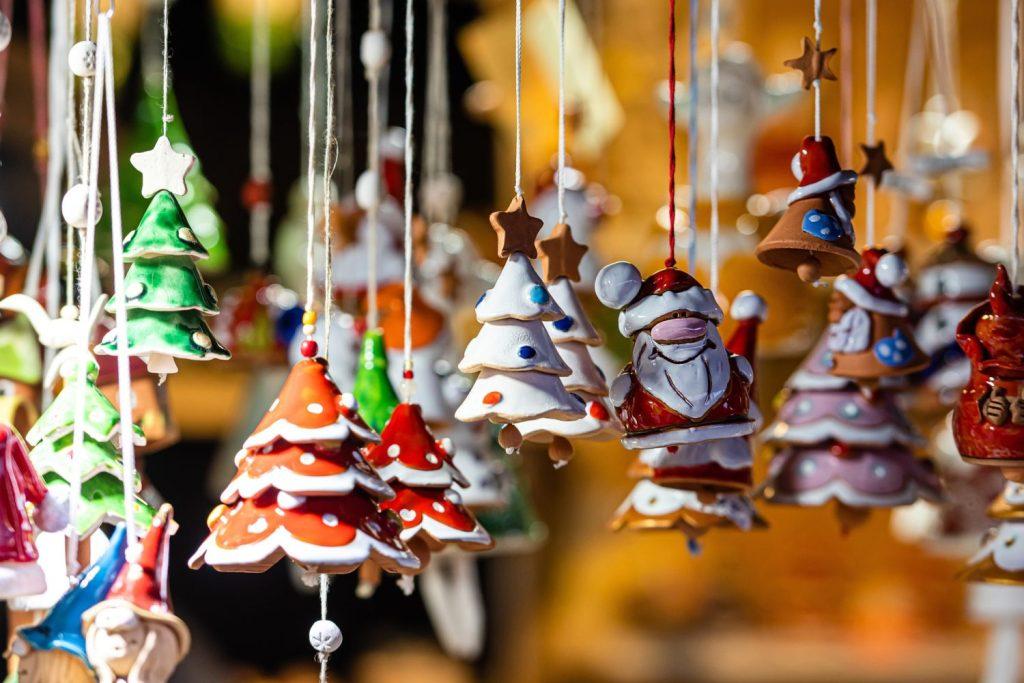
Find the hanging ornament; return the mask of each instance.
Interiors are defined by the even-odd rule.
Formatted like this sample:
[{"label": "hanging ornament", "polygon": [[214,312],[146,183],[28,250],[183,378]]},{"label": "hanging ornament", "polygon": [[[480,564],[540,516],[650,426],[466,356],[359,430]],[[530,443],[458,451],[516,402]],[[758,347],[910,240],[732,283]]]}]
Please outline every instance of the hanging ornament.
[{"label": "hanging ornament", "polygon": [[389,378],[388,370],[389,364],[384,342],[384,332],[378,328],[366,332],[363,338],[353,389],[353,393],[359,405],[359,415],[370,427],[379,432],[383,429],[399,400]]},{"label": "hanging ornament", "polygon": [[113,585],[102,601],[86,610],[82,617],[82,627],[86,634],[88,661],[102,681],[125,681],[143,683],[165,683],[190,647],[190,633],[184,622],[174,614],[170,602],[168,586],[169,543],[175,529],[172,506],[165,504],[153,518],[151,527],[141,542],[138,553],[122,566]]},{"label": "hanging ornament", "polygon": [[971,362],[971,376],[954,410],[953,431],[957,446],[964,460],[983,465],[1024,466],[1024,376],[1020,340],[1024,327],[1024,292],[1021,287],[1012,285],[1006,268],[1000,265],[987,301],[974,308],[957,326],[957,341]]},{"label": "hanging ornament", "polygon": [[561,359],[571,369],[571,374],[561,379],[564,388],[583,403],[585,413],[583,417],[570,421],[545,418],[524,423],[518,426],[524,439],[549,444],[549,456],[556,463],[565,463],[572,454],[573,448],[568,439],[607,440],[621,436],[622,427],[607,397],[608,387],[603,375],[591,356],[588,347],[600,345],[601,338],[587,317],[572,284],[580,278],[579,266],[587,248],[573,240],[571,228],[564,223],[556,226],[549,238],[536,242],[545,282],[554,303],[566,314],[562,318],[544,324]]},{"label": "hanging ornament", "polygon": [[[85,538],[94,533],[102,524],[123,521],[126,502],[122,460],[115,439],[121,439],[125,431],[131,434],[136,445],[143,446],[146,442],[142,430],[133,424],[129,430],[123,429],[120,412],[95,385],[98,374],[98,365],[90,356],[79,361],[66,363],[62,370],[63,388],[25,437],[33,447],[29,455],[38,472],[50,489],[69,495],[76,476],[81,481],[81,499],[71,515],[72,526],[80,537]],[[155,510],[144,500],[136,495],[134,502],[135,521],[140,528],[148,527]],[[74,444],[74,433],[77,395],[81,390],[83,438],[81,450],[77,451]],[[136,480],[133,485],[136,492],[141,491],[141,481]]]},{"label": "hanging ornament", "polygon": [[[148,372],[145,364],[141,359],[132,357],[129,361],[130,388],[132,399],[132,421],[141,427],[146,442],[141,452],[155,452],[166,448],[178,441],[180,435],[168,402],[167,389],[166,384],[160,384],[158,378]],[[98,361],[99,369],[96,385],[116,408],[119,403],[119,391],[116,359],[109,357],[99,357]]]},{"label": "hanging ornament", "polygon": [[828,347],[831,354],[832,374],[865,382],[875,382],[883,378],[901,376],[916,372],[927,366],[928,358],[916,344],[909,318],[909,307],[895,291],[908,277],[907,266],[900,256],[879,248],[870,248],[863,251],[860,269],[852,276],[843,275],[836,279],[829,307]]},{"label": "hanging ornament", "polygon": [[[52,532],[63,530],[68,521],[66,504],[49,491],[43,480],[33,467],[21,437],[8,426],[0,425],[0,494],[3,500],[3,551],[0,555],[0,599],[44,593],[46,586],[43,572],[37,562],[39,558],[34,541],[34,528]],[[31,521],[27,504],[32,504]]]},{"label": "hanging ornament", "polygon": [[930,358],[930,365],[911,379],[920,387],[914,394],[918,410],[930,412],[939,411],[946,412],[953,406],[970,377],[970,363],[956,342],[955,333],[957,324],[976,306],[984,301],[995,275],[995,265],[982,259],[970,245],[970,230],[965,224],[959,224],[946,232],[944,241],[930,253],[915,281],[914,307],[917,320],[914,337],[922,349]]},{"label": "hanging ornament", "polygon": [[792,168],[800,186],[790,194],[786,211],[769,233],[760,243],[755,252],[759,260],[767,265],[796,272],[804,282],[816,282],[820,277],[840,275],[856,267],[859,258],[854,248],[855,238],[852,221],[855,211],[853,196],[857,175],[853,170],[842,170],[831,138],[807,136],[804,140],[800,150],[793,160]]},{"label": "hanging ornament", "polygon": [[934,502],[942,499],[941,486],[931,463],[914,455],[924,442],[904,416],[890,391],[874,391],[869,397],[853,381],[830,374],[830,353],[823,338],[786,384],[783,403],[776,419],[763,433],[774,452],[767,479],[762,488],[764,498],[770,503],[801,506],[820,506],[836,500],[840,523],[846,531],[864,521],[871,509],[908,505],[921,498]]},{"label": "hanging ornament", "polygon": [[749,414],[753,369],[746,358],[730,354],[718,330],[723,314],[711,291],[703,287],[689,274],[673,267],[667,267],[642,280],[636,267],[624,260],[604,267],[599,274],[595,290],[603,304],[619,311],[619,332],[633,340],[632,360],[611,385],[611,399],[625,428],[623,445],[632,449],[653,448],[747,435],[754,431],[754,420]]},{"label": "hanging ornament", "polygon": [[388,571],[411,572],[419,568],[419,562],[400,539],[401,525],[378,508],[377,501],[394,493],[365,463],[358,449],[378,438],[358,416],[358,406],[351,394],[342,394],[327,375],[326,360],[307,357],[293,367],[278,397],[245,443],[237,461],[238,473],[221,495],[222,503],[209,516],[210,534],[190,560],[192,569],[207,564],[220,571],[262,572],[286,556],[307,570],[323,573],[349,573],[370,558]]},{"label": "hanging ornament", "polygon": [[18,683],[48,683],[55,681],[70,683],[95,683],[97,677],[88,663],[82,617],[86,611],[104,599],[125,563],[125,552],[127,544],[127,530],[120,524],[111,536],[110,544],[105,553],[84,571],[37,625],[18,629],[12,641],[11,652],[18,657]]},{"label": "hanging ornament", "polygon": [[[203,317],[219,312],[215,293],[198,272],[194,262],[209,256],[189,225],[175,197],[161,185],[137,228],[126,236],[123,247],[123,258],[132,264],[125,277],[125,289],[128,311],[129,354],[145,359],[150,372],[162,375],[177,372],[176,357],[195,360],[228,359],[231,355],[216,339]],[[112,330],[95,349],[98,354],[116,355],[116,335]],[[113,312],[118,302],[112,300],[108,305],[108,312]]]},{"label": "hanging ornament", "polygon": [[1024,508],[1024,485],[1013,482],[1007,482],[1002,494],[993,502],[988,511],[989,516],[996,520],[1000,525],[990,530],[983,542],[981,549],[970,559],[966,568],[961,572],[960,577],[968,581],[1012,585],[1024,585]]}]

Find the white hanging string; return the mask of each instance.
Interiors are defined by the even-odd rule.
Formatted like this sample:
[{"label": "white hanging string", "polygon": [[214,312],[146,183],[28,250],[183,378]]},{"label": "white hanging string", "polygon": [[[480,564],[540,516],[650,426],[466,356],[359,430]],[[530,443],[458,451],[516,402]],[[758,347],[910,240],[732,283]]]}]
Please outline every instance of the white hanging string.
[{"label": "white hanging string", "polygon": [[317,0],[310,0],[309,9],[310,27],[309,31],[308,80],[308,108],[306,132],[307,142],[306,158],[307,206],[306,221],[307,225],[306,262],[306,311],[313,311],[315,306],[314,267],[314,246],[316,225],[315,206],[315,143],[316,107],[316,75],[315,71],[317,50]]},{"label": "white hanging string", "polygon": [[[87,322],[92,318],[93,276],[96,225],[98,221],[98,204],[99,154],[90,154],[88,158],[88,186],[86,227],[82,236],[81,257],[79,348],[74,404],[74,421],[72,433],[72,454],[83,453],[84,441],[85,399],[87,366],[90,360],[91,330]],[[78,466],[72,466],[70,480],[67,566],[70,575],[76,575],[79,569],[77,558],[79,536],[75,524],[81,501],[82,478]],[[100,140],[104,81],[106,69],[96,69],[93,84],[89,138],[90,150],[98,149]],[[100,33],[97,37],[97,65],[105,58],[105,51],[109,49],[109,34]],[[125,426],[121,424],[122,440],[131,438],[132,430],[129,421],[127,436],[123,433]]]},{"label": "white hanging string", "polygon": [[522,178],[522,152],[521,111],[522,58],[522,0],[516,0],[515,7],[515,169],[514,188],[517,197],[523,197],[523,192],[521,184]]},{"label": "white hanging string", "polygon": [[565,208],[565,177],[566,155],[565,104],[565,39],[566,17],[566,0],[559,0],[559,31],[558,54],[558,147],[557,196],[559,223],[567,223],[567,214]]},{"label": "white hanging string", "polygon": [[[876,144],[876,132],[877,54],[877,0],[866,0],[866,144],[871,147]],[[866,185],[866,246],[873,246],[876,242],[876,187],[873,177]]]},{"label": "white hanging string", "polygon": [[[367,273],[367,323],[369,330],[378,326],[378,295],[377,270],[379,254],[378,239],[380,202],[382,189],[382,181],[380,165],[381,109],[381,89],[380,85],[381,71],[378,66],[366,67],[366,77],[368,84],[368,146],[367,157],[368,171],[374,180],[374,189],[376,193],[367,209],[367,250],[368,254]],[[382,32],[382,13],[380,0],[370,0],[369,31]]]},{"label": "white hanging string", "polygon": [[322,204],[324,251],[323,310],[324,354],[326,358],[329,354],[330,344],[333,289],[333,251],[331,221],[332,207],[332,183],[337,145],[335,134],[334,52],[335,44],[334,0],[326,0],[325,33],[326,98],[322,179]]},{"label": "white hanging string", "polygon": [[[421,168],[424,188],[434,186],[432,181],[449,175],[451,170],[450,123],[448,95],[446,13],[446,0],[430,0],[428,20],[428,67],[426,73],[426,96]],[[438,206],[439,202],[425,202],[421,208],[429,222],[439,222],[450,224],[455,220],[456,205],[447,202],[444,207]]]},{"label": "white hanging string", "polygon": [[699,29],[699,0],[690,0],[689,25],[689,81],[688,134],[688,169],[689,181],[688,204],[689,221],[688,244],[688,269],[693,273],[697,266],[697,217],[698,151],[699,145],[698,136],[699,82],[697,56],[697,45]]},{"label": "white hanging string", "polygon": [[[91,139],[88,126],[92,120],[92,113],[94,76],[86,76],[81,78],[82,90],[81,98],[80,143],[81,152],[80,175],[79,182],[87,182],[88,178]],[[94,0],[85,0],[83,18],[83,35],[85,41],[91,41],[93,37],[92,21],[94,12]]]},{"label": "white hanging string", "polygon": [[[270,32],[268,12],[268,0],[255,0],[252,26],[250,88],[251,92],[250,125],[250,180],[266,185],[271,182],[270,147],[270,120],[271,108],[270,85]],[[259,267],[265,266],[269,258],[269,234],[272,206],[270,202],[260,201],[250,208],[250,258],[253,264]]]},{"label": "white hanging string", "polygon": [[[814,122],[815,140],[821,141],[821,84],[820,78],[813,81],[814,95]],[[814,12],[813,28],[815,37],[815,46],[820,49],[822,32],[821,11],[821,0],[814,0],[813,6]]]},{"label": "white hanging string", "polygon": [[1012,98],[1011,105],[1011,156],[1012,188],[1011,192],[1012,206],[1011,218],[1012,236],[1012,246],[1010,266],[1010,274],[1015,285],[1020,282],[1021,219],[1020,212],[1020,155],[1019,151],[1020,119],[1020,33],[1021,24],[1019,0],[1012,0],[1011,5],[1012,18],[1011,65]]},{"label": "white hanging string", "polygon": [[[914,0],[911,16],[910,34],[908,38],[903,93],[900,112],[899,133],[896,149],[896,163],[898,168],[906,165],[910,155],[912,138],[910,127],[911,119],[920,107],[921,95],[921,85],[924,79],[924,74],[927,49],[925,42],[925,26],[923,0]],[[909,203],[906,192],[893,193],[890,205],[890,214],[888,222],[890,233],[900,244],[904,243],[908,225]]]},{"label": "white hanging string", "polygon": [[710,108],[709,139],[709,195],[710,211],[709,282],[711,292],[717,297],[719,290],[720,265],[719,260],[719,160],[718,156],[719,136],[719,45],[720,23],[720,0],[710,0],[710,71],[709,86]]},{"label": "white hanging string", "polygon": [[[330,583],[330,576],[326,574],[319,574],[320,619],[325,621],[327,620],[328,608],[328,599]],[[327,683],[328,679],[328,669],[329,653],[323,652],[318,654],[320,666],[319,679],[319,683]]]},{"label": "white hanging string", "polygon": [[352,115],[351,42],[351,32],[350,21],[351,11],[350,0],[337,0],[334,26],[337,47],[334,52],[336,56],[336,108],[337,112],[336,137],[336,159],[338,182],[342,197],[350,196],[354,189],[354,136]]},{"label": "white hanging string", "polygon": [[134,502],[135,498],[136,456],[133,438],[132,391],[128,350],[127,307],[124,283],[124,259],[120,246],[123,240],[116,119],[113,61],[110,37],[111,29],[111,12],[101,13],[98,22],[99,40],[106,44],[102,56],[103,82],[106,106],[110,195],[112,265],[114,289],[118,399],[120,418],[120,445],[122,457],[122,469],[124,504],[124,518],[129,532],[127,538],[127,553],[130,558],[138,542],[136,535]]},{"label": "white hanging string", "polygon": [[412,325],[413,283],[413,182],[414,150],[413,141],[414,109],[414,21],[413,0],[406,0],[405,9],[405,78],[404,123],[405,127],[404,148],[405,175],[404,180],[404,270],[403,300],[404,310],[404,335],[403,339],[404,357],[403,380],[401,384],[404,402],[408,403],[412,401],[413,386]]},{"label": "white hanging string", "polygon": [[168,123],[174,118],[168,114],[169,71],[169,0],[163,0],[162,27],[162,116],[161,120],[162,126],[162,134],[166,137]]}]

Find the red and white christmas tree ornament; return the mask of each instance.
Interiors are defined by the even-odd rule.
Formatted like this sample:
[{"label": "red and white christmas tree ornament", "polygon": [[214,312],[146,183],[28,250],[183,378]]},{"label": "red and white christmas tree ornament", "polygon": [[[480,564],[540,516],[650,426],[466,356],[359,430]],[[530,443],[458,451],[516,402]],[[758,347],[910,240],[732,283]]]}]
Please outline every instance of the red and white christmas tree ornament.
[{"label": "red and white christmas tree ornament", "polygon": [[308,357],[294,366],[281,391],[237,457],[238,473],[222,494],[222,503],[209,516],[210,535],[189,561],[193,569],[207,564],[220,571],[262,572],[285,556],[307,570],[322,573],[348,573],[370,559],[387,571],[409,573],[419,570],[420,562],[400,538],[401,524],[377,505],[393,492],[366,464],[358,451],[378,438],[358,416],[356,402],[350,394],[342,394],[328,376],[326,360]]},{"label": "red and white christmas tree ornament", "polygon": [[608,307],[620,310],[618,324],[620,332],[633,340],[632,360],[611,385],[611,400],[625,429],[622,445],[632,449],[654,448],[748,435],[755,431],[755,417],[750,414],[753,370],[747,358],[729,352],[717,329],[724,316],[712,292],[702,286],[690,274],[669,266],[644,279],[633,264],[621,261],[605,266],[599,274],[595,289],[600,300]]}]

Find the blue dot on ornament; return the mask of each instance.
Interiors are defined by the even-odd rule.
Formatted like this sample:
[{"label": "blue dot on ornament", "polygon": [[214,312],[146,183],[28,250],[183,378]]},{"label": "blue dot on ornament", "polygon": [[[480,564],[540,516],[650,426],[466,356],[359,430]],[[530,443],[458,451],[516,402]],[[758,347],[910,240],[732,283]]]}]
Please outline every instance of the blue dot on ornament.
[{"label": "blue dot on ornament", "polygon": [[875,345],[873,349],[875,357],[886,366],[898,368],[907,365],[913,358],[913,350],[907,336],[898,329],[893,336],[880,339]]},{"label": "blue dot on ornament", "polygon": [[811,209],[803,216],[801,228],[803,232],[817,238],[828,242],[832,242],[837,240],[843,236],[843,231],[834,217],[815,209]]},{"label": "blue dot on ornament", "polygon": [[542,305],[547,303],[550,298],[549,294],[546,288],[541,285],[533,285],[529,291],[529,298],[533,303]]},{"label": "blue dot on ornament", "polygon": [[573,327],[574,323],[574,319],[570,316],[566,316],[556,321],[552,324],[558,331],[562,332],[566,332]]},{"label": "blue dot on ornament", "polygon": [[536,350],[531,346],[527,345],[519,346],[518,354],[521,358],[526,359],[530,359],[536,356]]}]

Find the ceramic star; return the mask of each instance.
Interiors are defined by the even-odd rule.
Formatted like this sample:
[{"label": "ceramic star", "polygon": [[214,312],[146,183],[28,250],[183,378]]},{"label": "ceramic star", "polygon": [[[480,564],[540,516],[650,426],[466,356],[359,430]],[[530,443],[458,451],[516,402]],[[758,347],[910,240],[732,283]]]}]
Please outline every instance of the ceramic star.
[{"label": "ceramic star", "polygon": [[871,177],[873,180],[875,187],[879,187],[882,181],[883,175],[894,168],[892,164],[887,157],[885,151],[885,142],[880,140],[876,145],[871,145],[861,144],[860,146],[865,156],[865,163],[859,173]]},{"label": "ceramic star", "polygon": [[498,253],[501,258],[506,258],[515,252],[519,252],[532,259],[537,257],[535,242],[537,235],[543,225],[543,220],[530,216],[527,210],[524,198],[516,195],[505,212],[495,212],[490,215],[490,222],[498,237]]},{"label": "ceramic star", "polygon": [[161,136],[150,151],[131,154],[130,162],[143,176],[142,196],[149,198],[161,190],[167,190],[178,196],[184,195],[187,191],[185,178],[195,161],[195,157],[189,154],[175,152],[167,136]]},{"label": "ceramic star", "polygon": [[536,244],[545,282],[550,283],[560,277],[565,277],[573,281],[580,281],[579,264],[583,256],[588,250],[587,246],[577,243],[573,239],[570,226],[560,222],[553,229],[550,237],[543,240],[538,240]]},{"label": "ceramic star", "polygon": [[807,37],[803,37],[803,53],[799,57],[785,61],[784,65],[802,73],[802,85],[804,89],[810,89],[815,81],[822,79],[837,81],[836,75],[830,70],[828,63],[838,50],[834,48],[822,51],[819,45]]}]

